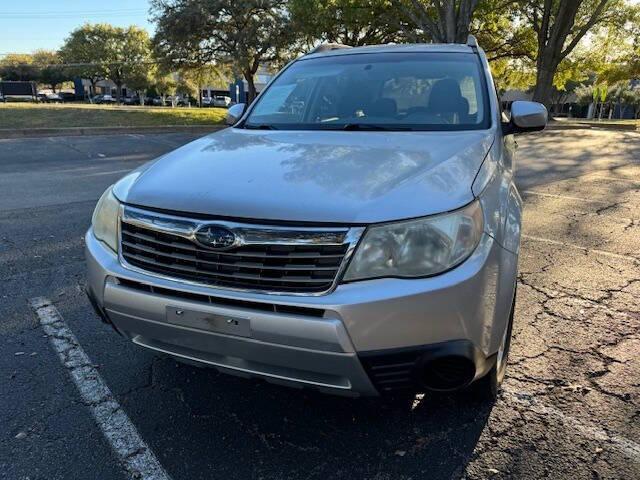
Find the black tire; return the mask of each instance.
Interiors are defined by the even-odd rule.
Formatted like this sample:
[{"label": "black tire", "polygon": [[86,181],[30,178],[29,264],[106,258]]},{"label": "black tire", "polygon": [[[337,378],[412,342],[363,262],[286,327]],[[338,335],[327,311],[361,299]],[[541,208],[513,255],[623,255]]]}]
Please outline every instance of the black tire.
[{"label": "black tire", "polygon": [[502,349],[502,355],[497,354],[496,362],[486,375],[472,384],[471,389],[481,397],[492,401],[496,399],[499,393],[505,376],[510,348],[512,333],[516,300],[516,291],[514,291],[514,296],[511,310],[504,338],[504,346]]}]

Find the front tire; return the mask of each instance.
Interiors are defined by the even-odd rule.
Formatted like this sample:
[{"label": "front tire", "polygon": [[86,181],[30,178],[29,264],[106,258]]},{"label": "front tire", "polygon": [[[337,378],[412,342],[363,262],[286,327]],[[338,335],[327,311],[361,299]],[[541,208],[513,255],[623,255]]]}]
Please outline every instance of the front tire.
[{"label": "front tire", "polygon": [[481,397],[491,400],[495,400],[500,391],[502,383],[505,377],[511,342],[513,324],[516,300],[517,287],[514,293],[514,297],[508,323],[498,351],[496,355],[496,361],[494,365],[487,374],[472,385],[472,389],[476,391]]}]

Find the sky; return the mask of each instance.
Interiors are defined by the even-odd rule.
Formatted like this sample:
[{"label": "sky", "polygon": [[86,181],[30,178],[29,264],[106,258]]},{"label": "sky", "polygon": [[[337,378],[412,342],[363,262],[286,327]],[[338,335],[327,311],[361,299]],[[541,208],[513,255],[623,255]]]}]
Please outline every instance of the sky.
[{"label": "sky", "polygon": [[108,23],[119,26],[128,26],[133,24],[145,28],[152,34],[153,27],[148,21],[149,0],[110,0],[106,2],[90,2],[86,0],[60,0],[56,2],[41,0],[18,1],[0,0],[0,54],[13,53],[29,53],[37,49],[58,49],[70,32],[85,23]]}]

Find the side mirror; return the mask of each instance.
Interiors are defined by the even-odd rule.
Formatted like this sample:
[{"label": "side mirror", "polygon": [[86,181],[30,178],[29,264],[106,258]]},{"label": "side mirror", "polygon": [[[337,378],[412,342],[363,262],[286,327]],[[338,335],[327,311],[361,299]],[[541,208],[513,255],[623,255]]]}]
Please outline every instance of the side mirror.
[{"label": "side mirror", "polygon": [[228,108],[225,120],[226,125],[234,125],[242,116],[245,110],[246,104],[242,103],[238,103]]},{"label": "side mirror", "polygon": [[530,132],[543,130],[547,124],[548,114],[546,107],[540,103],[528,101],[513,101],[511,108],[510,122],[503,124],[503,130],[504,134],[509,134]]}]

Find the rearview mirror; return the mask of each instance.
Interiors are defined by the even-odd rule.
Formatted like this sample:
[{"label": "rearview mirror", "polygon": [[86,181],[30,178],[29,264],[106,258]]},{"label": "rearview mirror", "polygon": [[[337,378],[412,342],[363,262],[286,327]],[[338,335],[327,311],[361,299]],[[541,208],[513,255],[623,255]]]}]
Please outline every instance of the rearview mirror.
[{"label": "rearview mirror", "polygon": [[511,112],[510,121],[503,125],[503,133],[508,134],[530,132],[543,130],[547,124],[548,114],[546,107],[538,102],[524,101],[514,101],[511,106]]},{"label": "rearview mirror", "polygon": [[242,116],[245,110],[246,104],[242,103],[238,103],[228,108],[225,120],[226,125],[234,125]]}]

